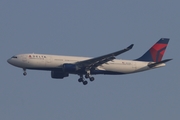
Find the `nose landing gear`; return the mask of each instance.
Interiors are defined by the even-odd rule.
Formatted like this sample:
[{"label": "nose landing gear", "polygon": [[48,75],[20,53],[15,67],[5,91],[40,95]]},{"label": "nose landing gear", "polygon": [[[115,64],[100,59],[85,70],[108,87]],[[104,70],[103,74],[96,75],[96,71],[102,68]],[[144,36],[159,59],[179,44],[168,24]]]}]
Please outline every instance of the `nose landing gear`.
[{"label": "nose landing gear", "polygon": [[24,76],[28,75],[27,74],[26,69],[23,69],[24,72],[23,73]]}]

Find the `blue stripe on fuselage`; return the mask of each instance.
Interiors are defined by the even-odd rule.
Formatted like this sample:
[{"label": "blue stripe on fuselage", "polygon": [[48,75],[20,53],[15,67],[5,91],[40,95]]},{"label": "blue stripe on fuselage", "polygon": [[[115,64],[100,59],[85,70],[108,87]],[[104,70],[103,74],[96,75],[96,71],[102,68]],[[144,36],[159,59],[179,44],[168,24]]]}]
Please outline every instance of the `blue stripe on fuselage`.
[{"label": "blue stripe on fuselage", "polygon": [[[91,72],[92,76],[94,74],[101,74],[114,75],[118,75],[125,74],[127,73],[115,72],[111,71],[99,70],[92,70]],[[26,68],[24,69],[38,70],[52,71],[62,71],[63,72],[62,68]],[[85,74],[84,70],[83,72],[79,72],[71,73],[69,74]]]}]

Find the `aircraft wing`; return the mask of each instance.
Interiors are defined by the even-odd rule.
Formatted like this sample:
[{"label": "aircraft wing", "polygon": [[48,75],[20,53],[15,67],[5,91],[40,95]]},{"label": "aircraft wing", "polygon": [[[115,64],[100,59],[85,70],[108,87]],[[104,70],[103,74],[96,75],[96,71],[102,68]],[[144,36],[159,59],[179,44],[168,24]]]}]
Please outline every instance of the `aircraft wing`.
[{"label": "aircraft wing", "polygon": [[76,63],[76,64],[79,68],[83,68],[87,70],[89,70],[97,67],[109,61],[111,61],[116,58],[114,57],[117,56],[125,52],[130,50],[131,48],[132,50],[133,44],[130,45],[130,46],[122,50],[121,50],[108,54],[98,57],[82,61]]}]

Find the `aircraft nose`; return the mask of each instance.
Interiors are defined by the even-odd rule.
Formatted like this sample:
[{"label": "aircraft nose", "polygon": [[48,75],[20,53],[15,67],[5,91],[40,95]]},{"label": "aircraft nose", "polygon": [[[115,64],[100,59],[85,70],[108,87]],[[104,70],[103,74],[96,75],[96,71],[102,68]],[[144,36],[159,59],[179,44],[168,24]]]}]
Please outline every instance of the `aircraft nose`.
[{"label": "aircraft nose", "polygon": [[11,64],[11,58],[6,61],[10,64]]}]

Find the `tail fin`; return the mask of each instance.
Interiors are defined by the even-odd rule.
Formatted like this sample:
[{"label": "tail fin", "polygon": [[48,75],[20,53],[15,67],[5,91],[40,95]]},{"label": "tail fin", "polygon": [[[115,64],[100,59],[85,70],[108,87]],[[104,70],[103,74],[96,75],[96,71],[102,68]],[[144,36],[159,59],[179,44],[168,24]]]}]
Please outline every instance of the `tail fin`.
[{"label": "tail fin", "polygon": [[161,38],[158,42],[151,47],[144,55],[137,59],[135,60],[142,61],[155,62],[159,62],[161,61],[164,54],[169,41],[169,38]]}]

